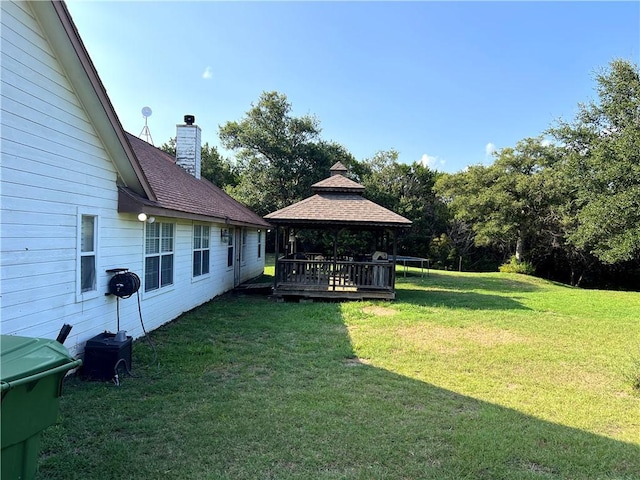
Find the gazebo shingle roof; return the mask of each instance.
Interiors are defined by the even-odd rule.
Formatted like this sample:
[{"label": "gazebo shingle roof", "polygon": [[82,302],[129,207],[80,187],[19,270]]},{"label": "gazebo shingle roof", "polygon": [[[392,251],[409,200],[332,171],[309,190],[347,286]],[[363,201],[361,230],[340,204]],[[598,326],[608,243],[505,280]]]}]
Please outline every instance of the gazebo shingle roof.
[{"label": "gazebo shingle roof", "polygon": [[341,175],[334,175],[312,185],[312,190],[314,193],[327,192],[337,192],[339,191],[352,193],[357,192],[361,193],[365,190],[364,186]]},{"label": "gazebo shingle roof", "polygon": [[332,176],[314,184],[312,188],[314,195],[301,201],[269,214],[263,217],[273,224],[308,225],[328,225],[333,224],[343,226],[378,227],[396,228],[401,227],[408,227],[413,223],[404,217],[381,206],[363,197],[364,186],[343,176],[347,169],[339,162],[331,168]]}]

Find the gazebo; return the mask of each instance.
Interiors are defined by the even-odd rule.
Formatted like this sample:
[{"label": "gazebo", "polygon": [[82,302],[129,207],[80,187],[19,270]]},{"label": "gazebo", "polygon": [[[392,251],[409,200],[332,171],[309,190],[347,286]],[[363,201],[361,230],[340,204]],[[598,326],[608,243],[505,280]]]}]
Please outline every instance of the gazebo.
[{"label": "gazebo", "polygon": [[[330,170],[330,176],[312,186],[313,196],[267,215],[263,217],[275,227],[275,273],[273,294],[276,298],[287,297],[330,299],[395,299],[395,261],[397,250],[397,233],[399,229],[411,227],[411,221],[363,197],[364,186],[346,177],[347,168],[339,161]],[[345,232],[357,233],[372,232],[376,243],[375,248],[365,252],[340,252],[338,247],[341,235]],[[306,230],[331,234],[332,246],[328,251],[316,252],[299,251],[299,233]]]}]

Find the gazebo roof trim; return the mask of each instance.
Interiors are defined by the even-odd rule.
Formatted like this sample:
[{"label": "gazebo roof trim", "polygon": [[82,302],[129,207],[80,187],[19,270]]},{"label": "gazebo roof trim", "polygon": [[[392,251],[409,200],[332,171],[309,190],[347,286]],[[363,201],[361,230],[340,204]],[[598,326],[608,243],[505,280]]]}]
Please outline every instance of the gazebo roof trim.
[{"label": "gazebo roof trim", "polygon": [[312,189],[313,193],[328,192],[362,193],[365,189],[364,186],[342,175],[333,175],[312,185]]}]

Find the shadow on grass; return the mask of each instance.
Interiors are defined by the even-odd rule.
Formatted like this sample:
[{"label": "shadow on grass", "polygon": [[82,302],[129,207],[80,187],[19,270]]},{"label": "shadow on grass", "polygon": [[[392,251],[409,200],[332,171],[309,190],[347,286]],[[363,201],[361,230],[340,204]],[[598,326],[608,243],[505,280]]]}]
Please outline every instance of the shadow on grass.
[{"label": "shadow on grass", "polygon": [[138,378],[126,378],[119,389],[107,384],[68,380],[62,400],[60,422],[44,433],[39,479],[170,478],[259,479],[539,479],[633,479],[640,473],[640,449],[636,446],[549,422],[375,367],[375,359],[360,360],[352,343],[338,304],[307,304],[273,303],[258,297],[223,296],[152,333],[162,366],[147,367],[153,354],[143,341],[134,342],[134,372]]},{"label": "shadow on grass", "polygon": [[397,271],[396,281],[399,286],[405,283],[413,283],[427,287],[434,284],[445,289],[454,291],[485,290],[500,293],[529,292],[539,290],[540,287],[535,283],[541,280],[534,277],[528,277],[515,274],[503,275],[497,273],[493,274],[482,274],[467,272],[460,273],[458,272],[448,274],[432,270],[427,274],[421,275],[420,273],[410,272],[406,277],[399,271]]},{"label": "shadow on grass", "polygon": [[456,308],[461,308],[469,310],[530,310],[530,308],[525,306],[513,298],[491,294],[434,289],[427,290],[406,288],[404,287],[396,290],[397,300],[399,301],[422,306]]}]

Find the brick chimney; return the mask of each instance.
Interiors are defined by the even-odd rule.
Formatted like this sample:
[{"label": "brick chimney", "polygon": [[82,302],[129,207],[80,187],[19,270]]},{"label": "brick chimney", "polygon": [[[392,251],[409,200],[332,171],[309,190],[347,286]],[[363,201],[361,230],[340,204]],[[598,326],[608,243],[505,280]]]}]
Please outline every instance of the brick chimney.
[{"label": "brick chimney", "polygon": [[183,168],[189,173],[199,179],[201,178],[201,128],[194,124],[195,118],[193,115],[185,115],[184,120],[185,124],[180,124],[176,125],[177,132],[176,139],[176,163]]}]

